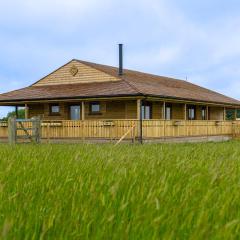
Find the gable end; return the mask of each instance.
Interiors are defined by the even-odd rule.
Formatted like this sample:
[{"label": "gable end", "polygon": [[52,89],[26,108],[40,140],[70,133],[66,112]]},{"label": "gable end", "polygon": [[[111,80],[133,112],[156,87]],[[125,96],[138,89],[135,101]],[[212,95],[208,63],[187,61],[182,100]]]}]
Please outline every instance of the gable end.
[{"label": "gable end", "polygon": [[87,83],[98,82],[117,81],[121,80],[120,79],[104,72],[96,69],[92,67],[80,62],[75,60],[72,60],[72,61],[61,67],[35,83],[31,86],[44,86],[51,85],[72,84]]}]

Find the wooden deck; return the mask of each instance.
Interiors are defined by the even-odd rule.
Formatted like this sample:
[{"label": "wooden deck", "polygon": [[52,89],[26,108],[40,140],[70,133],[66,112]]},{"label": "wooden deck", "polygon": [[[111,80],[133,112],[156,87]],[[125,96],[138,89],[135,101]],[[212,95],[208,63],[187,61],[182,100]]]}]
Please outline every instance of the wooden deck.
[{"label": "wooden deck", "polygon": [[[113,140],[120,139],[127,131],[126,139],[132,139],[134,140],[139,138],[141,134],[141,125],[140,121],[128,119],[130,120],[95,120],[73,121],[68,120],[54,121],[42,121],[41,126],[41,138],[46,139],[99,139]],[[176,120],[142,120],[142,135],[143,139],[150,139],[173,138],[181,137],[214,136],[222,136],[226,135],[231,136],[238,136],[240,133],[240,122],[236,121],[200,121],[196,120],[192,121]],[[0,138],[8,138],[8,122],[0,122]],[[31,122],[24,123],[26,128],[31,128]],[[130,132],[129,129],[133,129]]]}]

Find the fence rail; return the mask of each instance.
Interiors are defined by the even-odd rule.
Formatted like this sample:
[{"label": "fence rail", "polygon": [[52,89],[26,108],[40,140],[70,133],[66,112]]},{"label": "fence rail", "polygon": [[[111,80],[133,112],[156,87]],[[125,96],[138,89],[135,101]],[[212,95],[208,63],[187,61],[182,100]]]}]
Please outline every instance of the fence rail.
[{"label": "fence rail", "polygon": [[[88,120],[84,121],[54,121],[56,122],[48,121],[42,121],[42,137],[45,138],[96,138],[115,139],[119,138],[127,132],[129,128],[130,128],[135,124],[136,120]],[[137,136],[136,130],[128,134],[127,138],[133,138]]]},{"label": "fence rail", "polygon": [[[133,131],[131,131],[127,134],[126,138],[130,139],[139,137],[140,122],[137,120],[133,120],[95,120],[73,121],[69,120],[55,121],[41,121],[41,135],[43,139],[75,138],[83,138],[81,139],[90,138],[113,139],[120,139],[128,130],[134,126]],[[142,120],[142,135],[144,139],[153,138],[176,137],[206,136],[227,135],[240,136],[240,122],[236,121],[200,121],[196,120],[192,121],[176,120]],[[0,138],[8,138],[8,122],[0,122]],[[21,122],[27,128],[31,128],[32,122]]]}]

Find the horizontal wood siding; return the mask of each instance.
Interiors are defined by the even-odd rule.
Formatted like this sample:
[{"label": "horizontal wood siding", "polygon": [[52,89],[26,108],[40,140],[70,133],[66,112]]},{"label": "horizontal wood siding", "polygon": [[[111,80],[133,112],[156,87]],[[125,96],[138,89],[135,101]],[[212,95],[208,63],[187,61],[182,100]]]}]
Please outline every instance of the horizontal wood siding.
[{"label": "horizontal wood siding", "polygon": [[86,102],[85,103],[85,119],[91,120],[92,119],[132,119],[136,118],[137,112],[137,106],[136,101],[101,101],[100,104],[100,114],[91,114],[90,109],[90,103]]},{"label": "horizontal wood siding", "polygon": [[125,119],[137,119],[137,102],[135,101],[127,101],[125,105]]},{"label": "horizontal wood siding", "polygon": [[196,108],[196,120],[202,120],[202,107],[204,106],[197,105]]},{"label": "horizontal wood siding", "polygon": [[162,110],[163,112],[162,108],[163,110],[163,103],[161,102],[152,102],[152,119],[162,119],[163,117]]},{"label": "horizontal wood siding", "polygon": [[212,120],[223,120],[224,118],[224,109],[221,107],[209,107],[209,119]]},{"label": "horizontal wood siding", "polygon": [[45,104],[33,105],[28,105],[29,109],[29,118],[36,117],[41,117],[41,119],[48,120],[67,120],[69,117],[68,112],[68,108],[66,104],[64,103],[62,103],[58,104],[60,108],[60,114],[58,115],[51,115],[50,112],[50,104],[46,103]]},{"label": "horizontal wood siding", "polygon": [[44,109],[44,104],[33,104],[31,105],[32,104],[28,105],[28,117],[30,118],[34,117],[38,117],[45,118]]},{"label": "horizontal wood siding", "polygon": [[[85,119],[87,120],[110,119],[135,119],[137,116],[137,106],[136,101],[100,101],[100,113],[98,114],[91,114],[90,109],[90,102],[85,102]],[[28,105],[29,109],[29,118],[39,116],[44,120],[69,120],[70,118],[70,106],[73,105],[80,105],[81,107],[81,102],[75,102],[71,103],[59,103],[60,109],[60,114],[58,115],[51,115],[50,112],[50,105],[52,105],[48,103],[42,104],[32,104]]]},{"label": "horizontal wood siding", "polygon": [[[137,104],[136,100],[127,100],[125,101],[100,101],[100,114],[91,114],[90,109],[90,102],[85,101],[85,120],[112,119],[137,119]],[[81,107],[81,102],[65,103],[61,102],[63,103],[59,103],[60,109],[60,114],[56,116],[52,116],[49,111],[51,105],[47,103],[41,104],[35,104],[29,105],[29,117],[40,116],[44,120],[69,120],[70,118],[69,107],[72,105],[80,105]],[[184,104],[180,104],[172,103],[172,120],[184,120]],[[209,107],[209,120],[224,120],[224,111],[223,107]],[[151,102],[152,106],[152,119],[163,119],[163,102]],[[202,120],[201,112],[202,106],[200,105],[196,105],[196,120]]]},{"label": "horizontal wood siding", "polygon": [[[80,63],[77,61],[71,61],[71,62],[52,73],[41,80],[34,84],[34,86],[56,85],[63,84],[85,83],[94,82],[98,82],[115,81],[119,80],[119,79],[103,72],[95,69],[84,64]],[[76,67],[78,70],[77,74],[74,77],[70,72],[72,67]]]},{"label": "horizontal wood siding", "polygon": [[184,104],[178,104],[174,103],[173,105],[172,103],[172,119],[183,119],[184,121]]},{"label": "horizontal wood siding", "polygon": [[85,119],[88,120],[96,120],[105,118],[106,114],[106,103],[107,102],[103,101],[98,102],[100,103],[100,113],[98,114],[92,114],[90,110],[90,106],[91,102],[85,102]]}]

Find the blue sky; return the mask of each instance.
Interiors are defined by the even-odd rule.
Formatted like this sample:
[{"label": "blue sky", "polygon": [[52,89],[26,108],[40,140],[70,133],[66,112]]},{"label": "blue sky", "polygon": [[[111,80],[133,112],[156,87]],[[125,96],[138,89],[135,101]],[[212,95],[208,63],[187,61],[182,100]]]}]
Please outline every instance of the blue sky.
[{"label": "blue sky", "polygon": [[[29,85],[73,58],[113,65],[118,65],[117,45],[119,42],[124,43],[124,67],[166,76],[184,79],[188,76],[188,80],[192,82],[236,98],[240,100],[240,2],[236,0],[213,0],[209,1],[203,0],[199,1],[181,0],[115,0],[89,0],[85,1],[79,0],[10,0],[12,1],[0,1],[0,93]],[[5,115],[9,108],[0,108],[0,117]]]}]

